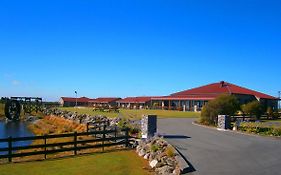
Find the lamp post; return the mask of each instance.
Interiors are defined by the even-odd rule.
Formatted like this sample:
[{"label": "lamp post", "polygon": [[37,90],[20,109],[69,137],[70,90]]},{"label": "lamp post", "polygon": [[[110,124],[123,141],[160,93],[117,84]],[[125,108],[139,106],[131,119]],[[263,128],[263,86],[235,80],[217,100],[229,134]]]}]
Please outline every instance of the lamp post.
[{"label": "lamp post", "polygon": [[77,109],[77,91],[75,91],[76,97],[76,101],[75,106]]},{"label": "lamp post", "polygon": [[280,102],[281,98],[280,100],[281,96],[281,91],[278,91],[278,109],[281,109],[281,100]]}]

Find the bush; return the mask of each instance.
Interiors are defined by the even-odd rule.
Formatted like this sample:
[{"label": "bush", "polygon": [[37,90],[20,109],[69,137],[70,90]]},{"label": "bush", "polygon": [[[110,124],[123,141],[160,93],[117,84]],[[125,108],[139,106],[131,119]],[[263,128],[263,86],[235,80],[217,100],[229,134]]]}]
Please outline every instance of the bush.
[{"label": "bush", "polygon": [[158,145],[154,144],[150,146],[152,147],[150,148],[153,153],[154,151],[154,153],[158,151],[160,148]]},{"label": "bush", "polygon": [[208,104],[204,106],[201,112],[200,122],[204,124],[211,125],[216,125],[217,121],[217,116],[220,115],[234,115],[240,108],[239,102],[235,96],[226,94],[222,94],[224,95],[221,95],[215,99],[208,102]]},{"label": "bush", "polygon": [[123,118],[118,122],[117,126],[121,129],[125,129],[129,127],[128,124],[129,123],[128,120],[127,120]]},{"label": "bush", "polygon": [[242,122],[239,128],[239,130],[250,133],[265,135],[276,136],[281,136],[281,127],[274,127],[266,126],[266,125],[262,123],[246,122]]},{"label": "bush", "polygon": [[262,106],[259,101],[254,101],[250,102],[246,104],[242,105],[242,107],[241,107],[243,112],[246,114],[250,115],[252,118],[253,114],[255,116],[257,120],[259,120],[263,112],[262,107]]},{"label": "bush", "polygon": [[141,130],[139,125],[135,124],[131,124],[129,120],[127,119],[122,119],[118,122],[117,126],[122,130],[128,128],[129,130],[129,134],[134,136],[138,136],[138,134],[139,134]]},{"label": "bush", "polygon": [[165,152],[168,157],[174,157],[175,155],[175,151],[173,147],[172,146],[168,146],[165,151]]},{"label": "bush", "polygon": [[273,128],[272,133],[273,136],[281,136],[281,128]]}]

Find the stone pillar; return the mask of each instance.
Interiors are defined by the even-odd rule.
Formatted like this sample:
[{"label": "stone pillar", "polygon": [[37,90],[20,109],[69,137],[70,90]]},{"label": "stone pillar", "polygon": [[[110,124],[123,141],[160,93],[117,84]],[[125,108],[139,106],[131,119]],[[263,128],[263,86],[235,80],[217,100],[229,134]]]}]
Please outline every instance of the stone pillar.
[{"label": "stone pillar", "polygon": [[142,136],[143,139],[148,139],[154,137],[155,133],[156,135],[157,129],[157,116],[155,115],[143,115],[141,122]]},{"label": "stone pillar", "polygon": [[231,120],[230,116],[226,115],[218,115],[218,129],[231,129]]}]

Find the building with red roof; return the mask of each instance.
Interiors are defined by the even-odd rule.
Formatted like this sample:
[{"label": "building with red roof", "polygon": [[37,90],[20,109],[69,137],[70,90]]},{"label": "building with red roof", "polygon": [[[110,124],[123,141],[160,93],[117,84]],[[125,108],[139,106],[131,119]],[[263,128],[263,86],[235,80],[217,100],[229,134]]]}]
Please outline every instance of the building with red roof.
[{"label": "building with red roof", "polygon": [[151,107],[152,106],[151,102],[152,104],[152,98],[156,98],[155,97],[147,96],[144,96],[140,97],[129,97],[122,99],[118,101],[117,100],[118,107],[132,109],[146,109]]},{"label": "building with red roof", "polygon": [[158,108],[167,109],[174,109],[188,111],[200,111],[205,104],[209,101],[217,97],[222,94],[235,95],[241,104],[245,104],[252,101],[257,100],[261,102],[265,107],[272,107],[275,111],[278,106],[278,98],[259,92],[239,86],[226,82],[222,81],[220,82],[214,83],[199,87],[179,92],[169,95],[171,96],[158,97],[152,98],[153,104],[157,104]]},{"label": "building with red roof", "polygon": [[95,106],[103,107],[107,106],[108,107],[112,107],[117,106],[117,101],[121,99],[122,98],[116,97],[99,97],[101,98],[97,98],[89,101],[89,105],[92,106],[97,107]]},{"label": "building with red roof", "polygon": [[76,102],[77,102],[77,106],[88,106],[90,100],[92,100],[92,99],[85,97],[74,98],[70,97],[61,97],[59,101],[60,105],[64,107],[72,107],[76,106]]},{"label": "building with red roof", "polygon": [[116,97],[103,97],[92,99],[85,97],[76,98],[66,97],[61,97],[60,102],[61,106],[75,106],[77,101],[77,106],[92,106],[113,107],[117,106],[122,108],[135,109],[154,109],[152,108],[161,109],[179,110],[188,111],[200,111],[205,104],[222,94],[235,95],[241,104],[245,104],[252,101],[257,100],[261,102],[265,107],[272,107],[274,111],[278,109],[278,104],[279,98],[274,97],[266,94],[223,81],[214,83],[183,91],[172,94],[168,96],[151,96],[129,97],[123,99]]}]

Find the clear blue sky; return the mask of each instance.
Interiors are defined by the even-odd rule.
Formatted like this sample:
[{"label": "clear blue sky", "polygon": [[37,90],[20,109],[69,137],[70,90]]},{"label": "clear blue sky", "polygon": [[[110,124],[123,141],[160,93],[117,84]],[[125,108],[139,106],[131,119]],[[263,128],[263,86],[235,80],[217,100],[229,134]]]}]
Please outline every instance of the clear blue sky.
[{"label": "clear blue sky", "polygon": [[78,95],[91,97],[108,96],[167,95],[174,92],[218,81],[223,80],[277,96],[277,91],[281,90],[281,78],[280,74],[281,56],[281,0],[204,0],[161,0],[157,1],[149,0],[114,0],[110,1],[104,0],[59,1],[43,0],[27,1],[2,0],[0,4],[0,96],[41,96],[48,100],[57,100],[61,96],[75,96],[74,91],[78,90]]}]

